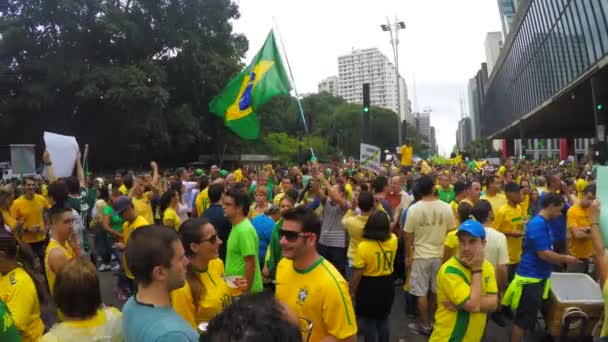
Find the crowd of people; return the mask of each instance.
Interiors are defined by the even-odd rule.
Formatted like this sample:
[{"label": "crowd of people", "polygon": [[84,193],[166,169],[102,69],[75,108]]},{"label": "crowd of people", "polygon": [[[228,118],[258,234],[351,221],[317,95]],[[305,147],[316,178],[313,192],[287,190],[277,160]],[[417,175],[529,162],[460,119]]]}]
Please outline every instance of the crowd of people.
[{"label": "crowd of people", "polygon": [[[118,172],[109,179],[85,174],[78,155],[73,177],[57,178],[48,151],[43,156],[47,177],[28,178],[0,187],[0,258],[0,312],[5,326],[0,332],[0,341],[356,341],[358,336],[365,341],[390,341],[389,318],[398,288],[403,287],[405,310],[412,320],[407,328],[434,341],[479,341],[485,336],[488,317],[501,327],[512,319],[511,341],[519,341],[536,326],[537,314],[548,293],[551,272],[581,272],[597,278],[606,298],[608,291],[604,286],[608,272],[599,225],[599,209],[592,165],[574,162],[560,163],[505,160],[498,168],[485,163],[434,164],[425,160],[413,164],[411,146],[403,147],[399,165],[385,164],[376,175],[354,162],[321,164],[316,161],[297,166],[236,167],[230,172],[213,165],[208,170],[184,168],[161,172],[156,162],[150,162],[150,172]],[[117,272],[114,293],[123,310],[102,303],[99,272]],[[52,305],[56,318],[43,317],[42,307]],[[601,335],[608,340],[608,325],[604,324]]]}]

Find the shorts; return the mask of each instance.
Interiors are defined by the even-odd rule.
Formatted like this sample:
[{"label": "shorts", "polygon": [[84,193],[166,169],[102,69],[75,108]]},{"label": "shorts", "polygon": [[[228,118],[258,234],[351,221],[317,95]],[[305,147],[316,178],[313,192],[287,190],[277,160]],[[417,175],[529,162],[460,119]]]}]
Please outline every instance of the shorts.
[{"label": "shorts", "polygon": [[442,264],[442,258],[429,258],[427,259],[415,259],[412,261],[410,281],[409,284],[409,293],[417,297],[427,296],[429,289],[434,293],[437,293],[437,274]]},{"label": "shorts", "polygon": [[522,292],[519,304],[515,314],[514,324],[525,330],[533,330],[536,324],[538,311],[541,309],[543,302],[543,296],[546,280],[544,280],[538,283],[523,285]]}]

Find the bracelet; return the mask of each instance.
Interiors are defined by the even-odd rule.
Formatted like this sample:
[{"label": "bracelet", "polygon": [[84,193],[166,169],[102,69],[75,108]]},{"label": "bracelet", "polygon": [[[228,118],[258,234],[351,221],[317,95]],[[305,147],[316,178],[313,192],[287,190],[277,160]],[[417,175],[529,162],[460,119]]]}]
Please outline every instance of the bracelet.
[{"label": "bracelet", "polygon": [[480,269],[476,269],[478,270],[473,270],[472,269],[471,274],[481,273],[483,271]]}]

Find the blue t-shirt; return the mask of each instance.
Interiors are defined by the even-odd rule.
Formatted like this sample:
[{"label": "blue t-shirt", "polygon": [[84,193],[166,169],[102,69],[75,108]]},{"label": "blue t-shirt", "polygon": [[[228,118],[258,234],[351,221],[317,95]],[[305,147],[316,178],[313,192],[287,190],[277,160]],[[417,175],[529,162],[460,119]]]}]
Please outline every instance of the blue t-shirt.
[{"label": "blue t-shirt", "polygon": [[271,235],[275,225],[275,223],[269,216],[265,215],[257,215],[251,222],[255,229],[258,235],[259,243],[259,252],[258,254],[260,262],[260,265],[264,265],[265,256],[269,243],[270,243]]},{"label": "blue t-shirt", "polygon": [[[562,241],[566,240],[567,236],[567,212],[570,207],[567,200],[564,199],[564,205],[562,211],[562,215],[555,219],[548,221],[548,223],[551,228],[553,236],[553,242]],[[543,192],[539,198],[539,204],[542,209],[542,204],[544,197],[548,192]]]},{"label": "blue t-shirt", "polygon": [[547,220],[540,215],[536,215],[528,223],[523,241],[523,250],[520,263],[517,270],[518,275],[540,279],[546,279],[550,277],[552,269],[552,264],[538,257],[537,252],[552,249],[552,230]]},{"label": "blue t-shirt", "polygon": [[157,342],[186,341],[195,342],[199,341],[199,334],[180,316],[175,311],[172,307],[157,307],[147,304],[142,304],[136,301],[134,296],[131,296],[125,304],[122,311],[123,315],[123,334],[126,342],[145,342],[152,341]]}]

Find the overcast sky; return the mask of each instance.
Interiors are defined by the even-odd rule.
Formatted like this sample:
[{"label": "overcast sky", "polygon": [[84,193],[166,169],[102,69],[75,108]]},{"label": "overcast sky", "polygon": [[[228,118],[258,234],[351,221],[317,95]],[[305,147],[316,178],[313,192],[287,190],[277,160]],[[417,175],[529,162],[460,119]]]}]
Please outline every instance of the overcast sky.
[{"label": "overcast sky", "polygon": [[[407,29],[400,31],[400,73],[406,79],[410,99],[413,103],[413,109],[432,108],[431,123],[435,127],[440,153],[449,154],[455,144],[455,133],[460,114],[460,98],[463,97],[466,112],[468,103],[466,83],[475,74],[485,60],[484,39],[487,32],[501,30],[501,24],[496,0],[470,0],[462,1],[440,0],[321,0],[293,1],[289,0],[239,0],[241,18],[234,23],[235,31],[246,35],[250,43],[250,49],[246,57],[248,63],[260,47],[272,26],[273,16],[277,24],[294,74],[295,84],[299,93],[317,92],[317,83],[325,77],[338,74],[337,57],[349,53],[354,48],[364,48],[377,47],[393,61],[388,32],[382,32],[379,25],[386,23],[386,15],[394,20],[395,14],[407,24]],[[413,84],[414,76],[416,81],[416,93]]]}]

